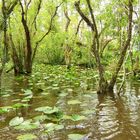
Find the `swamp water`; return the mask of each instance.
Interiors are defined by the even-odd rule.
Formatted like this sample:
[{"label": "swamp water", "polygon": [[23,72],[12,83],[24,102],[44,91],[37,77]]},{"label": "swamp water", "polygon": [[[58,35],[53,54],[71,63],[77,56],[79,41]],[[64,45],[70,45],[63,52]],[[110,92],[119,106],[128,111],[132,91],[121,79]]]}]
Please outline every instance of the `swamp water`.
[{"label": "swamp water", "polygon": [[[22,140],[27,139],[19,136],[26,134],[33,134],[36,140],[48,140],[46,139],[55,140],[140,140],[140,82],[127,82],[123,91],[120,96],[108,96],[110,95],[103,96],[97,95],[95,91],[93,91],[95,85],[89,80],[93,80],[87,77],[87,80],[79,80],[79,82],[73,84],[70,82],[77,81],[76,79],[72,79],[69,77],[62,77],[65,75],[55,74],[51,74],[51,71],[46,78],[39,79],[34,82],[26,78],[17,79],[10,77],[6,75],[1,82],[0,107],[0,140],[16,140],[18,136],[18,138]],[[28,127],[23,128],[25,125],[17,124],[9,126],[9,121],[17,116],[24,119],[24,121],[28,122],[32,122],[32,124],[27,123]],[[46,107],[44,106],[54,107],[50,112],[44,111],[39,110],[39,107]],[[37,120],[37,116],[51,116],[43,119],[39,118]],[[56,124],[57,127],[52,128],[52,124]],[[58,76],[56,80],[53,78],[57,75]],[[36,74],[31,77],[36,77]]]}]

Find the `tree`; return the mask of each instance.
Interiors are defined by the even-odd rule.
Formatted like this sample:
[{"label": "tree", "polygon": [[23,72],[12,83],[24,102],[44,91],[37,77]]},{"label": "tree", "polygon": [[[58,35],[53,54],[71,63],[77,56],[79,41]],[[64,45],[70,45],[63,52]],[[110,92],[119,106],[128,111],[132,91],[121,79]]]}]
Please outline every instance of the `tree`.
[{"label": "tree", "polygon": [[121,51],[116,67],[109,82],[107,80],[105,77],[105,72],[103,64],[101,63],[101,59],[102,59],[99,52],[100,52],[100,48],[103,48],[100,45],[100,37],[98,28],[95,17],[92,7],[91,2],[90,0],[86,0],[87,5],[91,19],[86,16],[83,12],[80,7],[80,1],[76,2],[75,1],[75,6],[77,11],[79,14],[91,29],[92,35],[92,53],[93,53],[97,64],[99,75],[99,87],[98,92],[101,93],[105,93],[109,91],[113,91],[114,86],[116,82],[118,74],[120,70],[127,52],[128,48],[130,45],[132,33],[132,24],[133,6],[133,0],[128,0],[128,4],[124,5],[127,7],[128,11],[127,10],[128,20],[128,26],[127,37]]},{"label": "tree", "polygon": [[5,64],[8,60],[8,49],[9,51],[8,46],[8,42],[7,31],[8,25],[7,21],[10,16],[10,15],[13,11],[18,2],[16,1],[18,0],[13,1],[10,3],[6,2],[8,1],[2,0],[2,11],[3,19],[1,24],[0,22],[0,28],[1,26],[4,33],[3,34],[3,40],[4,44],[3,51],[3,56],[1,61],[2,63],[2,67],[0,69],[0,75],[1,75],[4,68]]},{"label": "tree", "polygon": [[[55,7],[55,10],[51,17],[49,25],[48,30],[40,36],[36,38],[34,37],[38,35],[38,25],[37,27],[38,20],[38,16],[39,16],[43,1],[42,0],[34,1],[31,0],[27,1],[23,1],[19,0],[19,2],[21,13],[21,22],[23,27],[24,35],[19,37],[24,39],[22,41],[22,47],[20,43],[16,44],[15,42],[18,40],[14,41],[12,33],[12,28],[11,26],[10,39],[12,51],[12,58],[14,66],[15,75],[26,74],[30,74],[32,71],[32,67],[33,63],[36,53],[37,49],[46,36],[51,32],[54,18],[57,14],[58,9],[61,5],[62,3],[59,5]],[[31,17],[29,16],[31,16],[30,12],[34,12],[34,16]],[[33,6],[37,7],[34,9],[32,9]],[[17,14],[20,18],[20,14],[19,16],[17,11]],[[40,24],[39,27],[40,29]],[[18,48],[19,45],[19,50]],[[36,11],[33,11],[34,10]],[[30,20],[29,18],[30,17]]]}]

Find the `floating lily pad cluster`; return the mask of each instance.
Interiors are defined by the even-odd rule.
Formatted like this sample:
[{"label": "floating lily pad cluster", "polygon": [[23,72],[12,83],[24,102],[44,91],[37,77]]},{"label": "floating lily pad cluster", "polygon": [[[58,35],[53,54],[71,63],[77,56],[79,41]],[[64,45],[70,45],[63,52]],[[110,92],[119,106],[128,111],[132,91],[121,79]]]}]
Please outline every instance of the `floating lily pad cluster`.
[{"label": "floating lily pad cluster", "polygon": [[[14,117],[9,123],[9,126],[12,127],[17,130],[24,131],[33,130],[43,128],[42,131],[42,132],[47,134],[49,138],[49,134],[53,132],[58,131],[65,128],[65,125],[62,123],[61,122],[65,120],[70,120],[74,122],[81,121],[81,120],[85,120],[86,118],[87,117],[83,116],[77,114],[67,115],[63,113],[60,109],[54,106],[55,107],[46,106],[42,106],[44,107],[39,107],[34,110],[42,113],[41,114],[35,117],[32,119],[26,120],[22,117],[16,116],[18,117]],[[26,139],[26,137],[31,135],[32,140],[33,139],[36,138],[36,135],[28,134],[24,134],[26,135],[21,135],[16,138],[19,140]],[[67,137],[75,137],[71,135]],[[76,138],[78,136],[77,134]],[[51,122],[48,122],[49,121]],[[55,123],[56,122],[58,123]],[[80,138],[80,135],[79,136]]]},{"label": "floating lily pad cluster", "polygon": [[22,90],[24,91],[23,95],[24,93],[24,98],[22,99],[15,99],[11,101],[14,102],[18,102],[10,106],[6,106],[0,107],[0,114],[8,113],[8,112],[12,111],[25,107],[29,107],[30,105],[28,103],[31,99],[33,96],[33,94],[31,90],[27,89],[28,90]]},{"label": "floating lily pad cluster", "polygon": [[[13,105],[9,106],[0,107],[0,114],[8,113],[9,112],[15,110],[20,113],[21,108],[32,107],[33,115],[30,116],[30,118],[26,117],[24,118],[19,114],[15,117],[9,122],[9,126],[14,129],[18,131],[24,131],[25,134],[18,136],[17,139],[25,140],[29,135],[30,139],[37,139],[38,136],[33,134],[36,129],[45,134],[50,135],[50,133],[55,132],[60,130],[69,129],[69,126],[67,126],[67,121],[71,125],[76,128],[77,125],[86,121],[89,114],[94,114],[95,110],[87,108],[88,104],[87,102],[83,102],[83,98],[79,98],[81,93],[83,94],[84,100],[86,97],[89,102],[92,98],[89,94],[86,94],[89,89],[94,86],[93,82],[97,77],[93,79],[93,75],[95,75],[91,69],[86,70],[77,68],[79,67],[74,67],[69,70],[67,70],[65,66],[47,66],[47,68],[44,64],[41,68],[37,66],[34,70],[32,76],[28,78],[28,88],[21,89],[17,96],[12,94],[17,97],[12,100]],[[67,136],[70,139],[77,139],[82,137],[85,135],[81,134],[74,133]],[[34,102],[38,98],[42,98],[46,100],[46,104],[44,106],[37,103],[34,107]],[[54,105],[48,103],[54,95],[57,99]],[[72,110],[74,109],[81,107],[81,110],[77,111],[77,112]],[[65,111],[66,107],[71,110],[69,111]],[[31,100],[33,100],[33,104],[29,104]],[[31,134],[27,133],[31,130]],[[10,97],[5,97],[8,98]]]}]

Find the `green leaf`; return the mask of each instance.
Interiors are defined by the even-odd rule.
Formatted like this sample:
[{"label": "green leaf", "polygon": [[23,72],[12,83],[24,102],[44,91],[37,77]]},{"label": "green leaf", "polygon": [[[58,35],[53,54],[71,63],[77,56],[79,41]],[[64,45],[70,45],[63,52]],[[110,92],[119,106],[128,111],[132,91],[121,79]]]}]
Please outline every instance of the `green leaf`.
[{"label": "green leaf", "polygon": [[64,125],[56,125],[55,128],[55,130],[59,130],[64,129]]},{"label": "green leaf", "polygon": [[48,129],[44,132],[48,132],[46,133],[56,130],[60,130],[64,128],[64,125],[60,125],[52,123],[49,123],[45,125],[45,129]]},{"label": "green leaf", "polygon": [[63,93],[59,94],[60,97],[64,97],[68,95],[68,93]]},{"label": "green leaf", "polygon": [[40,115],[33,118],[36,122],[37,121],[42,122],[46,120],[47,118],[47,116],[45,115]]},{"label": "green leaf", "polygon": [[25,121],[18,126],[14,127],[15,129],[20,130],[30,130],[37,129],[39,127],[40,123],[38,122],[32,123],[31,120],[27,120]]},{"label": "green leaf", "polygon": [[13,108],[16,108],[27,107],[29,106],[29,104],[17,103],[13,105]]},{"label": "green leaf", "polygon": [[52,107],[46,106],[44,107],[40,107],[35,109],[35,111],[45,112],[43,113],[47,114],[51,114],[59,112],[59,109],[56,107]]},{"label": "green leaf", "polygon": [[77,121],[84,120],[87,118],[85,116],[81,116],[76,114],[74,114],[69,118],[73,121]]},{"label": "green leaf", "polygon": [[25,135],[21,135],[16,138],[18,140],[33,140],[37,138],[37,136],[33,134],[23,134]]},{"label": "green leaf", "polygon": [[0,107],[0,114],[6,113],[10,111],[12,108],[11,106],[6,106],[4,107]]},{"label": "green leaf", "polygon": [[80,113],[87,115],[96,113],[95,112],[95,110],[88,110],[90,109],[83,111]]},{"label": "green leaf", "polygon": [[40,94],[46,96],[50,94],[49,92],[43,92]]},{"label": "green leaf", "polygon": [[68,136],[69,140],[82,140],[84,137],[84,135],[78,134],[69,134]]},{"label": "green leaf", "polygon": [[12,102],[19,102],[21,100],[19,99],[16,99],[12,100]]},{"label": "green leaf", "polygon": [[15,126],[19,125],[24,121],[23,117],[16,117],[12,119],[9,123],[10,126]]},{"label": "green leaf", "polygon": [[11,96],[10,94],[4,94],[6,95],[2,95],[2,97],[6,97],[4,98]]},{"label": "green leaf", "polygon": [[69,101],[68,102],[69,105],[81,104],[82,103],[78,100],[71,100]]},{"label": "green leaf", "polygon": [[24,95],[32,95],[32,91],[29,89],[25,90],[22,91],[24,91]]}]

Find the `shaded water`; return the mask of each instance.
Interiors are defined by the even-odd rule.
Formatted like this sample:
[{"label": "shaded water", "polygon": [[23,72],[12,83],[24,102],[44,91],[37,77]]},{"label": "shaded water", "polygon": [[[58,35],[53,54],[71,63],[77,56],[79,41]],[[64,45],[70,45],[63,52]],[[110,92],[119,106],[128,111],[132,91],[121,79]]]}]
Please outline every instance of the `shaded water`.
[{"label": "shaded water", "polygon": [[[76,114],[85,115],[88,119],[76,122],[68,120],[61,122],[64,124],[65,128],[52,134],[50,139],[55,140],[68,140],[68,134],[75,133],[85,134],[84,140],[140,140],[140,82],[131,82],[127,81],[126,85],[123,91],[120,96],[114,95],[115,96],[109,95],[101,96],[103,95],[98,95],[91,89],[86,90],[82,91],[80,87],[75,89],[70,86],[69,89],[64,91],[68,93],[66,96],[64,93],[63,87],[59,88],[60,89],[54,88],[55,89],[48,88],[48,96],[44,95],[39,91],[34,90],[34,95],[31,101],[29,102],[30,106],[25,108],[20,109],[15,112],[11,112],[0,115],[0,140],[15,140],[18,135],[26,133],[26,132],[14,130],[14,129],[8,126],[9,121],[14,117],[18,115],[18,116],[22,116],[27,119],[32,118],[38,114],[38,112],[35,112],[34,109],[41,106],[56,106],[60,108],[64,112],[69,115]],[[13,78],[9,78],[8,75],[2,82],[1,95],[6,95],[7,92],[9,96],[0,96],[0,107],[12,105],[18,101],[17,99],[22,99],[24,95],[21,89],[28,89],[30,84],[26,78],[21,80],[17,80]],[[48,138],[41,133],[40,129],[32,131],[28,132],[36,134],[39,140],[47,140]],[[82,102],[80,104],[70,105],[66,102],[73,99],[77,99]]]}]

